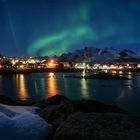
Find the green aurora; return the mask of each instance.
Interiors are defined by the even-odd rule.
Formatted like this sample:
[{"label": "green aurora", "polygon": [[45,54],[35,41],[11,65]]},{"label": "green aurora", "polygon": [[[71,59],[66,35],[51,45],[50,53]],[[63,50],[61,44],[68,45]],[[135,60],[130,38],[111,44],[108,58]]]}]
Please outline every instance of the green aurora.
[{"label": "green aurora", "polygon": [[[38,54],[42,56],[51,55],[60,55],[63,53],[67,52],[69,49],[70,48],[75,47],[75,45],[77,45],[82,44],[82,40],[91,40],[94,36],[95,38],[95,33],[93,32],[91,28],[88,24],[89,15],[90,11],[90,7],[89,3],[82,2],[77,8],[77,9],[72,11],[68,9],[67,11],[66,9],[66,14],[64,17],[68,23],[69,25],[69,22],[72,26],[74,23],[74,26],[69,27],[71,28],[66,27],[66,29],[62,29],[58,32],[47,35],[42,36],[38,38],[34,41],[31,44],[28,49],[28,54],[34,56],[35,56]],[[59,19],[61,23],[61,21],[65,22],[65,20],[62,19]],[[82,23],[83,25],[80,24]],[[58,22],[57,20],[56,22]],[[77,24],[78,22],[78,26]]]},{"label": "green aurora", "polygon": [[88,39],[92,39],[92,36],[94,36],[94,34],[90,28],[88,27],[81,26],[76,28],[68,30],[65,30],[59,33],[53,34],[48,36],[44,36],[41,38],[40,38],[34,42],[33,42],[29,48],[28,53],[33,56],[35,56],[38,51],[39,51],[41,55],[59,55],[65,52],[71,47],[76,44],[79,44],[83,40]]},{"label": "green aurora", "polygon": [[111,47],[118,49],[128,49],[136,51],[140,51],[140,13],[140,0],[76,0],[0,0],[0,42],[1,44],[0,49],[0,53],[4,55],[17,56],[38,56],[59,55],[89,46],[91,47],[94,46],[98,48]]}]

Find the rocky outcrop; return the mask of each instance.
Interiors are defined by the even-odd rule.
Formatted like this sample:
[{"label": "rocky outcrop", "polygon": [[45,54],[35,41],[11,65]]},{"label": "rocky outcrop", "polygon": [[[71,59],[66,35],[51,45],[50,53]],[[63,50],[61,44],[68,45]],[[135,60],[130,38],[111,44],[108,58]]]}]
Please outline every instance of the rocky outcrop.
[{"label": "rocky outcrop", "polygon": [[39,107],[43,109],[44,108],[55,104],[56,105],[68,103],[70,103],[70,100],[64,96],[60,95],[56,95],[51,97],[50,97],[46,99],[44,99],[40,101],[35,104],[34,105]]},{"label": "rocky outcrop", "polygon": [[83,112],[88,113],[92,112],[103,113],[111,112],[118,113],[124,113],[126,112],[122,109],[118,107],[102,103],[98,101],[91,100],[87,100],[83,99],[82,100],[78,100],[72,101],[73,106],[74,110],[74,112]]},{"label": "rocky outcrop", "polygon": [[125,112],[123,110],[117,107],[116,107],[109,105],[104,104],[96,101],[90,100],[78,100],[72,101],[63,96],[59,95],[58,95],[51,97],[45,100],[39,102],[34,105],[38,106],[42,108],[42,110],[38,112],[39,115],[48,122],[52,124],[54,126],[54,130],[66,120],[72,113],[79,112],[84,112],[88,113],[93,112],[105,113],[108,112],[121,113]]},{"label": "rocky outcrop", "polygon": [[39,112],[37,113],[48,122],[52,124],[55,130],[63,121],[64,123],[65,118],[66,120],[67,118],[73,111],[73,107],[70,101],[71,100],[69,100],[65,97],[64,96],[56,95],[56,96],[49,98],[45,101],[45,100],[42,102],[38,103],[38,106],[42,108],[44,108]]},{"label": "rocky outcrop", "polygon": [[104,113],[74,113],[76,114],[72,114],[63,124],[59,126],[54,135],[53,140],[139,140],[140,138],[140,117],[135,117],[130,115],[130,116],[122,114]]}]

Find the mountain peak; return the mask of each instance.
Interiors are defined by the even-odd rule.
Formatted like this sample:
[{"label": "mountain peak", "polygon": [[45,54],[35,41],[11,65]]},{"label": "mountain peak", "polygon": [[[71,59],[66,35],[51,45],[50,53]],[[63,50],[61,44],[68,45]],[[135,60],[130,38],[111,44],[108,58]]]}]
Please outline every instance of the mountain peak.
[{"label": "mountain peak", "polygon": [[72,53],[62,54],[60,57],[61,60],[69,61],[84,62],[92,62],[99,61],[101,62],[110,61],[124,59],[140,59],[140,55],[136,53],[131,50],[123,49],[125,50],[119,50],[115,49],[112,47],[99,48],[95,47],[84,47],[86,48],[76,50]]}]

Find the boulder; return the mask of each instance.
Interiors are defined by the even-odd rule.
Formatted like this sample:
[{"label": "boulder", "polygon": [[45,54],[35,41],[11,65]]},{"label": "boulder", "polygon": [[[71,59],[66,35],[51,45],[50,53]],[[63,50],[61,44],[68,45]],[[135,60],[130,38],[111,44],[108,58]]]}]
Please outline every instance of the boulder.
[{"label": "boulder", "polygon": [[66,97],[62,96],[58,95],[60,96],[56,96],[49,98],[41,104],[39,106],[43,108],[45,108],[38,112],[39,115],[48,122],[53,125],[54,129],[55,130],[60,124],[64,122],[65,118],[66,120],[67,118],[73,111],[73,107],[70,101],[70,99],[69,101]]},{"label": "boulder", "polygon": [[53,137],[53,140],[139,140],[140,138],[140,117],[139,117],[128,115],[113,113],[82,113],[78,112],[80,113],[75,113],[70,116],[65,122],[58,127]]},{"label": "boulder", "polygon": [[49,98],[45,100],[43,100],[35,104],[35,105],[43,109],[37,113],[48,122],[52,124],[53,125],[55,129],[54,130],[68,118],[72,113],[77,112],[83,112],[87,113],[94,112],[103,113],[110,112],[119,113],[123,113],[125,112],[121,109],[117,107],[105,104],[97,101],[89,100],[78,100],[72,101],[65,97],[60,95],[56,95],[54,96]]},{"label": "boulder", "polygon": [[88,113],[92,112],[103,113],[109,112],[120,113],[124,113],[126,112],[122,109],[118,107],[102,103],[98,101],[91,100],[87,100],[83,99],[82,100],[78,100],[72,101],[73,106],[74,110],[74,112],[83,112]]},{"label": "boulder", "polygon": [[48,106],[56,104],[54,105],[56,105],[68,103],[70,103],[70,100],[64,96],[60,95],[57,95],[50,97],[46,99],[44,99],[34,104],[34,106],[37,106],[43,109],[44,108]]}]

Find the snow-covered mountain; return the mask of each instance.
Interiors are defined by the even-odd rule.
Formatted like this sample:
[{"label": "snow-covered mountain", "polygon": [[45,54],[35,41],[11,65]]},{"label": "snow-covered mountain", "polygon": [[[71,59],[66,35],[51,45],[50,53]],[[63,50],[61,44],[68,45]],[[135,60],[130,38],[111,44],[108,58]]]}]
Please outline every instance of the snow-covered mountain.
[{"label": "snow-covered mountain", "polygon": [[84,49],[73,51],[75,52],[63,54],[60,56],[61,61],[62,60],[71,61],[82,62],[84,61],[85,62],[101,61],[101,62],[117,60],[134,59],[140,59],[140,54],[137,53],[130,50],[125,50],[127,49],[122,50],[118,50],[111,47],[101,48],[89,47],[85,47]]}]

